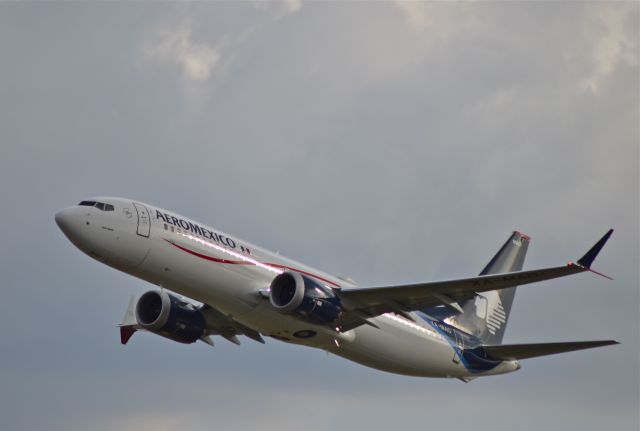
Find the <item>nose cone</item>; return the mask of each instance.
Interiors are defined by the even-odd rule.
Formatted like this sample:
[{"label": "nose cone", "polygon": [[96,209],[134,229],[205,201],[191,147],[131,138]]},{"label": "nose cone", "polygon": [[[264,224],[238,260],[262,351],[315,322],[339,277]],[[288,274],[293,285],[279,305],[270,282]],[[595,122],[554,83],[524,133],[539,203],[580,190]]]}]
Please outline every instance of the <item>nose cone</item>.
[{"label": "nose cone", "polygon": [[62,231],[66,233],[69,229],[70,226],[69,213],[67,209],[59,211],[55,214],[55,221],[56,223]]},{"label": "nose cone", "polygon": [[77,208],[68,208],[58,211],[55,215],[55,221],[56,223],[62,231],[71,241],[75,243],[78,238],[81,226],[82,221],[78,213]]},{"label": "nose cone", "polygon": [[61,210],[63,211],[58,211],[55,215],[55,221],[59,228],[64,231],[65,229],[66,223],[65,210]]}]

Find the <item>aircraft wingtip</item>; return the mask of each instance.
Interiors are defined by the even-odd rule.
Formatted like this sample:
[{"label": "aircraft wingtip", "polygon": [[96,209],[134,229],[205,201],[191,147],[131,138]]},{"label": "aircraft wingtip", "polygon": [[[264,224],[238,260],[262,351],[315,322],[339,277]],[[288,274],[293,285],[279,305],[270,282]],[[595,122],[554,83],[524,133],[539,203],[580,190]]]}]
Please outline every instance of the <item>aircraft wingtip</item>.
[{"label": "aircraft wingtip", "polygon": [[128,325],[124,326],[120,326],[120,332],[121,344],[125,346],[136,331],[135,327],[131,325]]},{"label": "aircraft wingtip", "polygon": [[585,268],[589,269],[591,265],[612,234],[615,229],[609,229],[605,235],[581,258],[577,262],[577,264]]}]

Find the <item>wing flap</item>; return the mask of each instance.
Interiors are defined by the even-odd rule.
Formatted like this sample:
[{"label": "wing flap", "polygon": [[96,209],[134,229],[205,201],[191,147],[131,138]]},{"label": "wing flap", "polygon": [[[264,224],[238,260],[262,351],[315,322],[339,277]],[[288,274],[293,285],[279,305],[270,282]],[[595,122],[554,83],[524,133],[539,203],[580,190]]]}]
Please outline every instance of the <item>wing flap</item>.
[{"label": "wing flap", "polygon": [[616,340],[601,340],[599,341],[564,342],[548,343],[524,344],[485,346],[483,348],[487,356],[496,360],[516,360],[556,354],[610,345],[619,344]]},{"label": "wing flap", "polygon": [[203,314],[207,323],[207,328],[210,334],[219,335],[235,344],[239,345],[240,343],[236,335],[244,335],[253,340],[263,344],[265,343],[259,332],[252,329],[244,325],[207,304],[205,304],[200,310]]}]

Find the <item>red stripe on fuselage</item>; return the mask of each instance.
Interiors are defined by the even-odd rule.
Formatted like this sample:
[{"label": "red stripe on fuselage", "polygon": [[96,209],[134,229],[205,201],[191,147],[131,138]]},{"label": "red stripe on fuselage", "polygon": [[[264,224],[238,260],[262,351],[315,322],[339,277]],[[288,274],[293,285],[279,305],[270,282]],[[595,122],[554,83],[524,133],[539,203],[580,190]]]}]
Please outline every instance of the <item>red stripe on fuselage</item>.
[{"label": "red stripe on fuselage", "polygon": [[188,253],[203,259],[219,263],[228,264],[249,265],[253,263],[244,261],[238,261],[222,259],[217,258],[202,254],[181,246],[169,240],[164,239],[169,243],[174,246]]},{"label": "red stripe on fuselage", "polygon": [[[230,260],[217,258],[196,252],[196,251],[181,246],[169,240],[163,239],[170,244],[179,249],[202,259],[217,263],[235,265],[256,265],[253,262],[240,260]],[[260,262],[261,264],[275,268],[295,271],[312,277],[330,284],[336,287],[340,287],[339,285],[329,280],[305,271],[291,267],[279,264]]]}]

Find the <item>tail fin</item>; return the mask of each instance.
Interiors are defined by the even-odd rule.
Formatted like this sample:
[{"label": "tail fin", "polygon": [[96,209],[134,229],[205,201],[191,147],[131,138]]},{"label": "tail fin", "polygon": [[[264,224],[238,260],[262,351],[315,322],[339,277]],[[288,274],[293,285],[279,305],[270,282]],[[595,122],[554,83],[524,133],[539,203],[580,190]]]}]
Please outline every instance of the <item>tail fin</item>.
[{"label": "tail fin", "polygon": [[[480,294],[473,299],[465,301],[460,304],[464,312],[450,317],[449,323],[478,337],[483,343],[495,345],[500,344],[503,338],[507,322],[514,298],[516,287],[485,292]],[[523,266],[530,239],[526,234],[515,231],[479,275],[484,275],[520,271]]]}]

